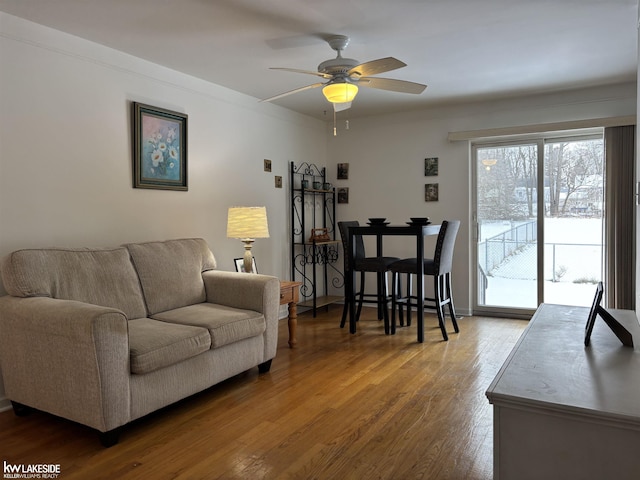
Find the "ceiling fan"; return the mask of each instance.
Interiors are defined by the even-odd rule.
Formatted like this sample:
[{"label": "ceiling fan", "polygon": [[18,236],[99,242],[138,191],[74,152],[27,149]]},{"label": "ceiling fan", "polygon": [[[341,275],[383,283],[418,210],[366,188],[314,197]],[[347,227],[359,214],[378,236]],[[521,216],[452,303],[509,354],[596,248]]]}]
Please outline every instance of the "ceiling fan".
[{"label": "ceiling fan", "polygon": [[421,94],[427,85],[401,80],[376,77],[371,76],[407,66],[405,63],[392,57],[388,57],[361,63],[356,60],[348,58],[343,58],[341,53],[347,46],[350,40],[348,36],[340,35],[332,35],[327,40],[331,48],[337,52],[337,57],[320,63],[317,72],[290,68],[273,67],[270,69],[315,75],[327,80],[302,87],[261,100],[263,102],[271,101],[306,90],[321,87],[326,99],[333,104],[336,112],[350,108],[352,102],[358,91],[358,86],[404,93]]}]

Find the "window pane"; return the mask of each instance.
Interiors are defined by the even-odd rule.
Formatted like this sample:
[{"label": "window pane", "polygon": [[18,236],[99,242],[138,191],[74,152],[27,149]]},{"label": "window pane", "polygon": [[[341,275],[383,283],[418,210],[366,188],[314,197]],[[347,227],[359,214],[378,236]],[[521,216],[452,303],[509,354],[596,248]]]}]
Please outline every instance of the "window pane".
[{"label": "window pane", "polygon": [[478,269],[478,306],[492,306],[510,309],[534,309],[538,306],[537,293],[537,206],[536,202],[537,180],[537,144],[522,144],[508,146],[480,147],[476,148],[477,194],[476,200],[478,232],[477,247]]},{"label": "window pane", "polygon": [[545,233],[544,252],[544,302],[549,303],[590,306],[597,282],[603,278],[603,203],[604,181],[603,170],[604,158],[602,138],[579,140],[566,139],[545,142],[545,212],[544,229]]}]

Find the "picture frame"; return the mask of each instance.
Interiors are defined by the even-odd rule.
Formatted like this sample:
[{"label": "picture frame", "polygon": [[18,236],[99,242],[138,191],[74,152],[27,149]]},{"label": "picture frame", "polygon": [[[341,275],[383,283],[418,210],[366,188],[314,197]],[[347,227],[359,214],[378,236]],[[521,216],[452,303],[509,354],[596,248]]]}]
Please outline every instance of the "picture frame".
[{"label": "picture frame", "polygon": [[597,286],[593,301],[587,318],[587,322],[585,328],[584,345],[589,347],[590,343],[590,339],[597,315],[599,314],[600,305],[603,295],[603,285],[600,281]]},{"label": "picture frame", "polygon": [[341,187],[337,188],[337,203],[340,204],[348,204],[349,202],[349,188],[347,187]]},{"label": "picture frame", "polygon": [[271,172],[272,170],[272,161],[268,159],[264,159],[264,171],[267,172]]},{"label": "picture frame", "polygon": [[[584,343],[585,347],[590,347],[591,336],[595,322],[599,315],[602,319],[621,342],[624,346],[634,348],[633,334],[625,328],[616,316],[626,311],[620,309],[617,314],[615,310],[609,311],[600,305],[603,297],[603,282],[598,282],[592,305],[589,311],[585,328]],[[629,311],[633,316],[634,321],[637,320],[634,311]]]},{"label": "picture frame", "polygon": [[187,138],[187,127],[188,115],[186,114],[132,101],[133,123],[133,187],[138,188],[188,191]]},{"label": "picture frame", "polygon": [[438,201],[439,197],[439,184],[437,183],[433,183],[429,184],[425,184],[425,201],[427,202]]},{"label": "picture frame", "polygon": [[340,180],[345,180],[349,178],[349,163],[338,163],[337,166],[337,179]]},{"label": "picture frame", "polygon": [[431,157],[429,158],[425,158],[424,167],[424,176],[438,176],[438,165],[439,161],[438,157]]},{"label": "picture frame", "polygon": [[[244,258],[235,258],[234,260],[236,271],[242,273],[246,273],[244,267]],[[256,265],[255,257],[252,257],[252,265],[253,273],[258,273],[258,271]]]}]

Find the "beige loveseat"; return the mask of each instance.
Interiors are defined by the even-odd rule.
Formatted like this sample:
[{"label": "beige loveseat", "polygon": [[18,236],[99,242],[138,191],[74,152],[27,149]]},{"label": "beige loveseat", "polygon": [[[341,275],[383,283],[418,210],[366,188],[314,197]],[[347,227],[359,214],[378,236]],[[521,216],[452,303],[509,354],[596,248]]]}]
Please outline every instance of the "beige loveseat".
[{"label": "beige loveseat", "polygon": [[133,420],[256,366],[261,373],[268,371],[277,347],[279,283],[276,277],[214,270],[217,262],[203,239],[181,239],[167,241],[131,244],[109,249],[33,249],[16,251],[4,258],[1,268],[3,284],[9,295],[0,297],[0,365],[6,393],[18,415],[33,408],[51,413],[97,429],[104,445],[109,446],[118,441],[118,428]]}]

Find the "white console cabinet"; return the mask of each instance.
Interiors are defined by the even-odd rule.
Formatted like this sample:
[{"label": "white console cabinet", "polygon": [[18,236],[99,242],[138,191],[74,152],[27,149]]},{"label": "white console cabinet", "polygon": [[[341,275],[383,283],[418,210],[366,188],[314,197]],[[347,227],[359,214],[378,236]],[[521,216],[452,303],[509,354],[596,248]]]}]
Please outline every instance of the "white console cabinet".
[{"label": "white console cabinet", "polygon": [[549,480],[553,479],[640,480],[640,327],[634,312],[615,310],[617,319],[633,334],[635,348],[624,347],[603,321],[597,317],[589,348],[584,346],[584,332],[589,308],[542,304],[499,372],[486,393],[494,412],[494,480]]}]

